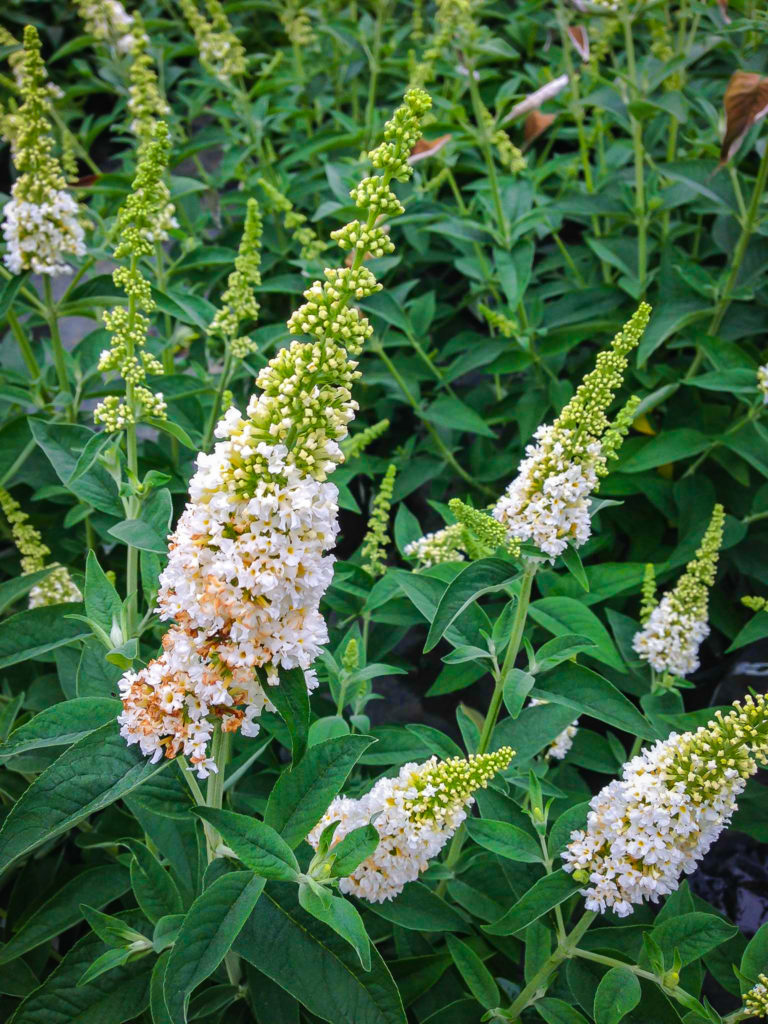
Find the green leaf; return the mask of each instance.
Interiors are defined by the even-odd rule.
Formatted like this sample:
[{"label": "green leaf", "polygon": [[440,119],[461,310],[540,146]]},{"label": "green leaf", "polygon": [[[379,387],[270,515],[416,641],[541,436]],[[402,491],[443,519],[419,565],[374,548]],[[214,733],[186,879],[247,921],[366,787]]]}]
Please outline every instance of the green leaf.
[{"label": "green leaf", "polygon": [[123,516],[123,508],[118,496],[116,484],[104,467],[96,462],[76,480],[72,480],[78,461],[79,455],[86,447],[94,436],[94,432],[87,427],[55,421],[47,422],[33,418],[28,421],[34,439],[44,452],[62,483],[77,497],[86,504],[115,517]]},{"label": "green leaf", "polygon": [[459,572],[444,592],[437,607],[424,648],[425,653],[434,648],[457,617],[481,595],[500,589],[519,575],[519,569],[511,563],[499,559],[489,558],[473,562]]},{"label": "green leaf", "polygon": [[161,554],[165,554],[167,550],[167,539],[157,532],[153,526],[140,519],[127,519],[110,528],[108,532],[113,537],[128,546],[134,547],[140,550]]},{"label": "green leaf", "polygon": [[332,1024],[407,1024],[397,987],[375,946],[371,947],[371,970],[366,972],[361,969],[357,954],[336,933],[298,907],[296,887],[277,884],[270,887],[256,906],[234,946],[236,952],[301,1002],[311,1013]]},{"label": "green leaf", "polygon": [[166,433],[178,440],[183,446],[191,450],[196,451],[198,446],[190,437],[188,433],[177,423],[168,419],[164,420],[148,417],[145,421],[148,425],[159,431]]},{"label": "green leaf", "polygon": [[[88,967],[105,951],[104,943],[92,932],[76,943],[45,981],[20,1004],[12,1019],[13,1024],[120,1024],[138,1018],[148,1004],[150,975],[152,968],[151,958],[143,957],[109,971],[85,986],[78,985]],[[123,915],[130,924],[137,923],[138,914]]]},{"label": "green leaf", "polygon": [[101,908],[122,896],[131,887],[128,872],[122,865],[115,864],[87,869],[70,880],[27,918],[19,929],[0,949],[0,965],[10,962],[67,930],[84,918],[81,906],[86,900],[93,906]]},{"label": "green leaf", "polygon": [[131,884],[138,904],[148,919],[154,924],[165,916],[181,913],[184,909],[181,896],[171,875],[144,843],[134,840],[125,840],[126,844],[133,854],[130,869]]},{"label": "green leaf", "polygon": [[536,1002],[536,1009],[540,1016],[549,1024],[588,1024],[586,1018],[573,1007],[559,999],[547,997]]},{"label": "green leaf", "polygon": [[539,879],[498,921],[483,927],[483,931],[495,935],[509,935],[517,933],[578,891],[581,885],[563,870],[558,870]]},{"label": "green leaf", "polygon": [[665,955],[665,962],[671,963],[675,949],[679,952],[683,967],[693,962],[735,935],[738,930],[735,926],[715,915],[697,911],[685,914],[665,921],[653,929],[651,936],[661,948]]},{"label": "green leaf", "polygon": [[108,945],[115,948],[123,948],[138,940],[138,942],[146,937],[120,918],[105,913],[85,904],[80,907],[84,916],[91,929]]},{"label": "green leaf", "polygon": [[636,975],[627,967],[613,967],[602,978],[595,993],[594,1010],[595,1024],[618,1024],[632,1010],[637,1006],[641,998],[641,987]]},{"label": "green leaf", "polygon": [[165,972],[171,953],[171,949],[165,949],[156,961],[152,973],[150,987],[150,1011],[152,1019],[152,1024],[168,1024],[168,1010],[165,1000],[163,989]]},{"label": "green leaf", "polygon": [[291,737],[292,759],[294,766],[300,761],[306,750],[308,741],[310,712],[309,697],[303,671],[299,668],[293,669],[280,669],[280,684],[269,688],[269,698],[288,727]]},{"label": "green leaf", "polygon": [[743,954],[740,965],[740,971],[753,986],[757,981],[758,975],[768,970],[768,923],[764,923],[749,941]]},{"label": "green leaf", "polygon": [[509,718],[503,719],[496,727],[493,734],[493,750],[503,745],[511,745],[516,752],[514,765],[520,765],[541,752],[573,721],[574,715],[570,707],[560,706],[554,703],[525,708],[517,719]]},{"label": "green leaf", "polygon": [[226,810],[197,807],[195,812],[213,826],[243,864],[262,878],[280,881],[296,881],[299,873],[299,865],[291,848],[272,827],[256,819]]},{"label": "green leaf", "polygon": [[109,636],[114,621],[120,624],[121,618],[122,603],[113,583],[109,579],[99,564],[97,556],[93,550],[89,550],[86,562],[86,569],[84,598],[86,615],[100,625]]},{"label": "green leaf", "polygon": [[704,451],[711,443],[710,439],[700,432],[691,428],[677,428],[666,431],[652,438],[637,451],[621,463],[621,473],[639,473],[688,458]]},{"label": "green leaf", "polygon": [[419,539],[424,535],[416,516],[401,502],[397,507],[394,526],[394,540],[400,554],[404,556],[404,550],[410,543]]},{"label": "green leaf", "polygon": [[533,692],[537,698],[564,705],[581,714],[585,714],[630,733],[646,738],[655,738],[656,734],[652,726],[635,707],[632,702],[605,678],[581,665],[568,662],[561,665],[558,671],[537,682]]},{"label": "green leaf", "polygon": [[129,948],[113,948],[108,950],[91,963],[78,981],[78,987],[82,987],[104,974],[126,964],[135,955]]},{"label": "green leaf", "polygon": [[74,603],[38,607],[18,612],[0,623],[0,669],[31,659],[69,643],[90,636],[90,630],[79,621],[68,617],[83,610],[83,605]]},{"label": "green leaf", "polygon": [[167,288],[163,290],[152,286],[152,296],[159,310],[182,322],[198,328],[205,333],[216,313],[216,308],[209,302],[200,296],[179,290]]},{"label": "green leaf", "polygon": [[119,734],[116,723],[109,723],[86,736],[65,752],[31,784],[9,812],[0,831],[0,875],[17,859],[64,832],[89,816],[123,797],[164,767],[164,764],[152,764],[133,747],[129,747]]},{"label": "green leaf", "polygon": [[729,653],[756,641],[768,636],[768,611],[763,610],[756,613],[739,632],[725,653]]},{"label": "green leaf", "polygon": [[407,884],[396,900],[368,905],[367,910],[403,928],[419,931],[467,931],[467,925],[464,919],[453,906],[446,902],[423,883],[416,881]]},{"label": "green leaf", "polygon": [[522,669],[512,668],[505,677],[503,685],[503,701],[510,715],[514,719],[518,717],[524,705],[528,695],[535,684],[535,677]]},{"label": "green leaf", "polygon": [[467,830],[472,839],[486,849],[510,860],[527,863],[542,863],[542,849],[535,839],[521,829],[507,822],[472,817],[467,819]]},{"label": "green leaf", "polygon": [[596,646],[593,640],[576,634],[564,634],[544,643],[535,653],[535,667],[537,673],[545,672],[564,661],[569,660],[575,655],[582,651],[586,651]]},{"label": "green leaf", "polygon": [[360,864],[375,852],[379,843],[379,835],[375,827],[371,823],[351,831],[333,847],[334,860],[332,866],[332,874],[336,877],[345,877],[351,875]]},{"label": "green leaf", "polygon": [[584,591],[588,592],[590,588],[588,579],[585,572],[580,556],[576,548],[568,545],[561,555],[564,564],[573,577],[575,578]]},{"label": "green leaf", "polygon": [[455,965],[471,993],[480,1004],[486,1009],[490,1009],[500,1006],[501,999],[498,987],[493,977],[480,958],[471,947],[454,935],[448,934],[447,939],[448,948]]},{"label": "green leaf", "polygon": [[435,400],[422,414],[424,419],[443,427],[453,430],[464,431],[495,439],[495,435],[483,417],[457,398],[449,396],[444,396]]},{"label": "green leaf", "polygon": [[299,887],[299,901],[302,908],[329,927],[349,943],[356,952],[363,970],[368,972],[371,967],[370,941],[361,917],[352,904],[343,898],[326,893],[323,900],[308,884]]},{"label": "green leaf", "polygon": [[122,706],[120,701],[108,698],[88,698],[72,698],[44,709],[33,718],[16,729],[0,747],[0,760],[31,750],[71,744],[115,719]]},{"label": "green leaf", "polygon": [[8,607],[27,594],[35,586],[48,576],[53,570],[53,566],[49,566],[39,571],[29,573],[4,581],[0,586],[0,613]]},{"label": "green leaf", "polygon": [[334,796],[338,794],[353,766],[374,740],[367,737],[351,735],[329,740],[310,748],[300,763],[281,775],[270,794],[264,817],[265,822],[277,831],[290,847],[297,847],[326,811]]},{"label": "green leaf", "polygon": [[594,642],[597,647],[589,652],[590,656],[621,672],[625,672],[625,666],[607,630],[595,614],[580,601],[573,598],[561,596],[541,598],[530,605],[531,618],[556,636],[575,634],[585,637]]},{"label": "green leaf", "polygon": [[263,879],[253,875],[251,871],[237,871],[228,873],[216,879],[193,903],[186,916],[172,950],[166,969],[163,986],[170,1024],[186,1024],[188,1000],[193,990],[213,973],[224,958],[257,904],[265,883]]},{"label": "green leaf", "polygon": [[18,292],[28,279],[28,274],[23,274],[11,276],[9,280],[5,281],[0,292],[0,320],[4,320],[8,311],[12,304]]}]

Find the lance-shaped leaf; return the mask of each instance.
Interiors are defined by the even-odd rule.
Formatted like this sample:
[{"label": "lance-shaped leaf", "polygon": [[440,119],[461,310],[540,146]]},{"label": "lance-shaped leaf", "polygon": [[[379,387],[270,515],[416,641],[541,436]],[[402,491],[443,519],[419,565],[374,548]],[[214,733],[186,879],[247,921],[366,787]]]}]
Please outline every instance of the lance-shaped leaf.
[{"label": "lance-shaped leaf", "polygon": [[16,729],[0,747],[0,758],[5,758],[28,751],[54,746],[64,746],[76,742],[95,730],[111,722],[119,713],[121,706],[119,701],[108,698],[84,697],[61,702],[43,710],[32,719]]},{"label": "lance-shaped leaf", "polygon": [[733,157],[750,128],[768,114],[768,78],[757,73],[738,70],[732,75],[724,95],[724,106],[726,117],[726,129],[721,148],[720,168]]},{"label": "lance-shaped leaf", "polygon": [[424,649],[426,653],[434,648],[454,621],[471,603],[484,594],[497,590],[509,583],[519,575],[519,570],[513,563],[494,558],[488,558],[471,563],[456,576],[443,593],[436,610]]},{"label": "lance-shaped leaf", "polygon": [[483,927],[484,931],[494,935],[505,935],[516,934],[579,890],[580,886],[570,875],[560,869],[539,879],[498,921]]},{"label": "lance-shaped leaf", "polygon": [[31,784],[9,812],[0,831],[0,875],[18,858],[30,852],[43,843],[63,833],[90,815],[123,797],[169,763],[152,764],[133,747],[129,747],[118,732],[116,723],[111,722],[85,737],[65,752]]},{"label": "lance-shaped leaf", "polygon": [[300,761],[306,751],[308,738],[310,713],[309,698],[303,671],[298,668],[280,671],[280,684],[269,688],[269,698],[288,727],[291,738],[292,760],[294,765]]},{"label": "lance-shaped leaf", "polygon": [[218,878],[195,900],[187,914],[173,947],[165,972],[163,988],[170,1024],[186,1024],[189,998],[192,991],[215,971],[231,947],[258,901],[265,883],[250,871],[238,871],[228,873]]},{"label": "lance-shaped leaf", "polygon": [[210,808],[196,808],[196,812],[216,829],[242,863],[261,877],[279,881],[295,881],[299,873],[299,865],[292,850],[276,831],[268,825],[248,816],[225,810]]}]

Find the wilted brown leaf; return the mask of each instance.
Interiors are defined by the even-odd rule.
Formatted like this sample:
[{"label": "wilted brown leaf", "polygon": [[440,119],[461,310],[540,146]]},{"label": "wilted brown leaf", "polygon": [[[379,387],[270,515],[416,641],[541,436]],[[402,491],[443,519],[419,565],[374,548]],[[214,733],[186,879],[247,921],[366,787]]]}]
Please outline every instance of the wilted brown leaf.
[{"label": "wilted brown leaf", "polygon": [[548,114],[544,113],[539,110],[533,110],[526,118],[524,125],[524,146],[527,147],[544,132],[549,128],[555,118],[555,114]]},{"label": "wilted brown leaf", "polygon": [[724,96],[724,105],[726,116],[726,129],[721,148],[720,168],[729,161],[737,150],[748,130],[768,113],[768,78],[752,72],[737,71],[732,75]]},{"label": "wilted brown leaf", "polygon": [[567,74],[563,74],[535,91],[514,106],[510,112],[504,117],[501,123],[503,125],[533,110],[537,109],[544,103],[558,95],[569,84],[569,78]]},{"label": "wilted brown leaf", "polygon": [[567,28],[568,35],[573,45],[583,62],[588,62],[590,55],[590,49],[588,33],[586,27],[574,25],[569,25]]},{"label": "wilted brown leaf", "polygon": [[450,133],[431,140],[424,138],[419,139],[415,144],[408,159],[408,164],[413,164],[434,155],[448,143],[452,137]]}]

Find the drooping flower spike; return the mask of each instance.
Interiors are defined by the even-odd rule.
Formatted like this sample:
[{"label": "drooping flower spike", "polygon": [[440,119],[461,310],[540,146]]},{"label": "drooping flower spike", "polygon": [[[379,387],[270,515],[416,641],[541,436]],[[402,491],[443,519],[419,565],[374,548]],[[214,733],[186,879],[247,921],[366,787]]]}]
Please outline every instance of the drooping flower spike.
[{"label": "drooping flower spike", "polygon": [[153,139],[141,151],[132,189],[117,214],[116,235],[119,240],[114,252],[115,259],[128,261],[113,272],[113,280],[128,296],[128,306],[119,306],[104,315],[104,322],[112,336],[109,348],[102,351],[98,364],[101,371],[117,371],[126,383],[125,399],[115,395],[107,396],[94,411],[94,421],[105,425],[107,431],[117,431],[142,420],[166,418],[166,407],[162,393],[153,393],[144,383],[148,374],[163,374],[162,364],[146,348],[150,324],[149,315],[155,308],[150,282],[142,273],[139,259],[152,253],[158,224],[164,221],[169,201],[169,191],[163,179],[169,156],[168,130],[164,122],[157,122]]},{"label": "drooping flower spike", "polygon": [[[51,553],[41,536],[19,504],[4,488],[0,488],[0,506],[9,524],[14,543],[21,557],[21,567],[22,575],[30,575],[46,568],[46,557]],[[82,595],[70,576],[69,570],[63,565],[54,564],[47,576],[31,588],[28,601],[29,608],[81,601]]]},{"label": "drooping flower spike", "polygon": [[372,328],[353,304],[381,288],[362,260],[375,239],[382,240],[382,229],[374,225],[382,211],[390,216],[403,209],[389,187],[392,180],[407,180],[411,172],[406,159],[420,131],[419,119],[431,105],[426,92],[412,89],[383,131],[385,140],[369,157],[380,173],[366,178],[351,192],[364,218],[335,233],[343,249],[352,236],[361,240],[350,267],[325,270],[325,282],[316,282],[304,293],[306,301],[287,322],[291,334],[311,337],[280,350],[260,373],[245,416],[230,408],[215,429],[219,441],[211,454],[199,454],[186,508],[169,542],[169,564],[161,576],[157,610],[162,619],[176,621],[163,640],[164,654],[139,673],[127,672],[120,684],[124,710],[119,719],[123,736],[155,759],[184,752],[203,776],[217,769],[206,749],[217,718],[225,730],[256,735],[257,718],[268,701],[269,685],[279,684],[279,669],[303,668],[308,690],[317,684],[311,665],[328,637],[319,603],[332,578],[332,549],[337,533],[337,488],[326,480],[344,458],[340,445],[357,408],[350,391],[358,375],[356,359]]},{"label": "drooping flower spike", "polygon": [[133,16],[131,28],[131,44],[129,49],[131,56],[131,63],[129,71],[129,96],[127,106],[131,116],[130,129],[139,141],[140,150],[151,142],[155,132],[156,122],[166,117],[170,112],[170,107],[161,92],[153,60],[148,51],[148,38],[141,15],[137,11]]},{"label": "drooping flower spike", "polygon": [[675,587],[649,612],[648,608],[650,601],[645,592],[641,615],[644,622],[643,629],[636,634],[633,641],[634,650],[658,672],[684,677],[696,671],[699,666],[698,652],[701,644],[709,634],[708,615],[708,596],[715,579],[718,557],[722,539],[725,515],[723,507],[718,504],[714,508],[711,520],[699,548]]},{"label": "drooping flower spike", "polygon": [[340,822],[333,836],[334,844],[355,829],[372,822],[380,836],[377,850],[356,868],[352,875],[340,880],[339,887],[342,892],[356,895],[371,902],[382,902],[394,899],[408,882],[417,880],[467,817],[467,810],[474,802],[473,793],[486,785],[496,773],[507,768],[514,754],[510,748],[504,747],[493,753],[471,756],[467,759],[457,757],[441,762],[435,756],[421,764],[409,763],[403,766],[396,777],[380,779],[366,795],[356,800],[341,796],[335,798],[321,820],[308,836],[308,841],[316,850],[325,827],[335,821]]},{"label": "drooping flower spike", "polygon": [[717,711],[713,720],[693,733],[673,734],[637,755],[625,765],[621,779],[613,781],[591,800],[586,830],[574,831],[563,855],[566,870],[585,883],[586,909],[602,912],[608,909],[623,917],[633,913],[633,906],[647,900],[654,902],[676,890],[683,874],[692,872],[731,819],[748,778],[768,761],[768,700],[762,695],[736,703],[728,714]]},{"label": "drooping flower spike", "polygon": [[598,355],[595,369],[586,376],[573,397],[552,425],[539,427],[534,436],[535,444],[528,445],[517,475],[493,509],[493,516],[505,526],[511,539],[532,542],[552,559],[560,555],[570,542],[575,548],[584,544],[591,534],[589,503],[591,497],[599,488],[600,478],[607,474],[609,461],[615,457],[632,421],[638,399],[631,399],[611,424],[606,412],[623,380],[629,352],[637,345],[649,319],[650,307],[642,302],[633,317],[616,336],[608,349]]},{"label": "drooping flower spike", "polygon": [[363,567],[373,577],[382,576],[386,569],[387,548],[389,543],[389,519],[397,468],[392,463],[388,468],[379,490],[374,498],[372,509],[362,547],[362,554],[366,560]]},{"label": "drooping flower spike", "polygon": [[20,175],[13,184],[10,199],[4,206],[3,235],[8,246],[4,259],[5,266],[13,275],[28,270],[51,276],[72,273],[66,257],[85,255],[84,229],[77,203],[66,188],[66,182],[59,162],[53,154],[54,143],[49,118],[51,94],[48,86],[38,33],[34,26],[26,26],[24,33],[24,58],[21,64],[21,94],[24,102],[13,118],[13,160]]},{"label": "drooping flower spike", "polygon": [[255,290],[262,283],[260,275],[262,223],[259,203],[252,196],[247,202],[244,229],[235,263],[235,270],[228,276],[227,287],[222,296],[221,304],[209,328],[209,334],[223,339],[227,349],[235,359],[243,359],[257,347],[254,341],[243,333],[243,324],[258,320],[260,306],[255,296]]}]

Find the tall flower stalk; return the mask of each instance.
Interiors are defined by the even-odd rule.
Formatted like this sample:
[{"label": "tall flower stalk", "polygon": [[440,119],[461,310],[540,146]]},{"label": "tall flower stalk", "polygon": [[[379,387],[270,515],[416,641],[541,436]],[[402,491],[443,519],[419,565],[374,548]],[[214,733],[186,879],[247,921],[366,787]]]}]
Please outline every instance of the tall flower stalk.
[{"label": "tall flower stalk", "polygon": [[344,457],[340,445],[357,408],[350,391],[359,374],[356,359],[373,329],[353,304],[381,289],[374,276],[362,263],[367,252],[389,240],[377,220],[403,211],[389,184],[410,177],[407,157],[420,134],[419,119],[430,107],[429,97],[422,90],[411,90],[384,130],[384,142],[368,155],[378,173],[365,178],[350,192],[362,216],[333,234],[342,249],[354,252],[349,266],[325,270],[325,282],[316,281],[304,294],[306,301],[288,320],[289,332],[312,340],[295,341],[277,353],[256,379],[260,392],[251,396],[245,416],[232,407],[214,431],[219,440],[211,454],[200,453],[187,505],[170,540],[168,565],[161,577],[157,614],[176,623],[163,638],[163,654],[138,673],[128,672],[119,684],[124,707],[119,719],[123,736],[155,760],[184,753],[202,778],[221,769],[208,745],[215,730],[255,735],[261,710],[269,704],[269,686],[278,685],[281,671],[301,668],[309,691],[317,684],[312,664],[328,636],[319,603],[332,578],[332,558],[326,554],[337,536],[337,490],[327,479]]}]

